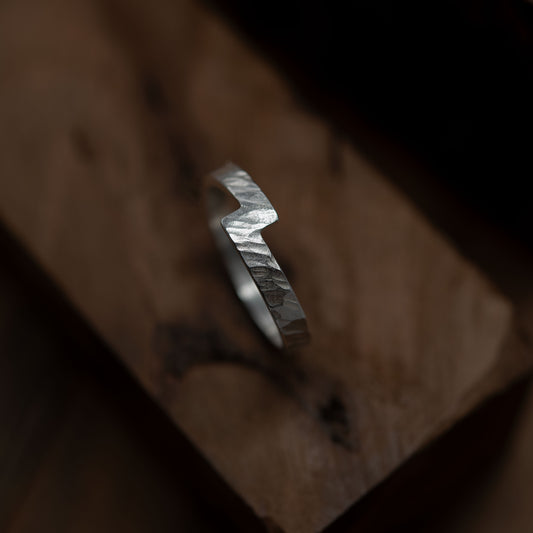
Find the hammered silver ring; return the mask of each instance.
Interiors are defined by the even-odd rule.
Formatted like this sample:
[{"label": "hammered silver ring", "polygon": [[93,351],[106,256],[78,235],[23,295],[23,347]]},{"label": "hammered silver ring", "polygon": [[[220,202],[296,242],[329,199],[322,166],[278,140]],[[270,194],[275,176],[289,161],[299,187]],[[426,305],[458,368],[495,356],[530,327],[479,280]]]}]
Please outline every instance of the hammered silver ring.
[{"label": "hammered silver ring", "polygon": [[247,309],[255,323],[275,347],[289,349],[309,342],[309,333],[305,314],[289,282],[262,236],[261,231],[278,219],[277,213],[266,196],[246,172],[232,163],[228,163],[208,176],[205,181],[204,194],[210,228],[223,259],[237,294]]}]

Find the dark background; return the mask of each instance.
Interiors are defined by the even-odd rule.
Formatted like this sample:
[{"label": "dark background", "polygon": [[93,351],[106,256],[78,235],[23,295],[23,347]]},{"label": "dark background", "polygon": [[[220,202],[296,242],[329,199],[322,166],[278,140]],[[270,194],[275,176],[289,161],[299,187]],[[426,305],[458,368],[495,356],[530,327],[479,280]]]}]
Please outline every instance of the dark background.
[{"label": "dark background", "polygon": [[307,96],[312,92],[321,105],[337,114],[344,132],[357,138],[357,142],[372,153],[374,145],[369,137],[378,135],[397,145],[422,164],[461,201],[510,233],[532,244],[529,186],[533,173],[531,153],[533,114],[533,5],[525,1],[489,1],[461,0],[437,2],[416,1],[396,2],[392,0],[328,1],[279,0],[250,2],[243,0],[213,0],[250,38],[284,68],[286,73]]}]

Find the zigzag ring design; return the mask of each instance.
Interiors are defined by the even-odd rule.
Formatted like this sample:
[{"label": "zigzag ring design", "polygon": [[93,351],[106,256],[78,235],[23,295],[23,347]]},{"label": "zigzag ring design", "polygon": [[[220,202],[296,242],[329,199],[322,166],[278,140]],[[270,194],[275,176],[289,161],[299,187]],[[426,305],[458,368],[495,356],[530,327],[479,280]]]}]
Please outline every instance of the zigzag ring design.
[{"label": "zigzag ring design", "polygon": [[278,219],[277,213],[265,195],[248,174],[236,165],[229,163],[208,176],[205,183],[205,199],[210,227],[238,296],[245,305],[256,324],[271,342],[278,348],[290,348],[308,342],[309,336],[306,318],[302,308],[285,275],[261,235],[261,231]]}]

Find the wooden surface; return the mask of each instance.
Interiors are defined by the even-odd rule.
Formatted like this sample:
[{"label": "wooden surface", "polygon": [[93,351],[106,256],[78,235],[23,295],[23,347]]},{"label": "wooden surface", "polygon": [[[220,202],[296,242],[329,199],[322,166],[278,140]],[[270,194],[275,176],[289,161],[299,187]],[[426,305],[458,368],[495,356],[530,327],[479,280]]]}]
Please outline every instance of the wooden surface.
[{"label": "wooden surface", "polygon": [[[0,412],[0,530],[12,533],[133,532],[257,531],[257,526],[240,528],[220,512],[226,505],[214,509],[206,497],[205,478],[193,485],[190,477],[198,479],[198,468],[189,471],[190,459],[173,435],[159,427],[162,422],[146,404],[146,400],[104,352],[96,367],[92,362],[103,348],[97,343],[75,341],[57,309],[50,309],[50,296],[35,286],[33,274],[13,262],[13,250],[0,240],[0,251],[4,259],[0,268],[0,366],[1,407]],[[397,488],[383,500],[371,494],[372,508],[364,503],[363,522],[344,519],[329,530],[333,533],[359,531],[465,532],[503,531],[522,533],[531,521],[529,501],[533,488],[531,445],[533,414],[530,397],[522,413],[507,454],[498,453],[495,465],[483,460],[481,480],[471,474],[469,457],[477,461],[467,450],[483,439],[483,443],[509,437],[498,422],[502,417],[490,405],[486,406],[489,424],[478,425],[472,420],[465,420],[435,446],[445,450],[445,457],[436,457],[432,448],[417,458],[428,455],[416,468],[423,472],[420,486],[409,463],[409,483],[395,475],[377,490],[382,493]],[[436,498],[433,492],[443,481],[433,476],[441,466],[464,464],[468,468],[447,468],[453,478],[465,477],[462,486],[465,497],[444,488],[446,499]],[[420,509],[421,498],[415,497],[415,512],[406,511],[406,504],[417,491],[418,484],[429,497],[431,504]],[[463,425],[471,435],[466,442],[463,437],[450,446]],[[513,417],[514,410],[503,412],[503,418]],[[386,520],[383,514],[384,504],[388,510]],[[361,515],[361,505],[354,510]]]},{"label": "wooden surface", "polygon": [[478,490],[471,493],[461,506],[449,518],[438,532],[474,533],[525,532],[530,530],[533,517],[531,502],[533,491],[533,461],[531,451],[533,444],[533,392],[530,388],[518,425],[506,453],[496,468],[493,468]]},{"label": "wooden surface", "polygon": [[7,533],[95,533],[202,532],[235,530],[223,515],[196,494],[187,474],[187,456],[179,445],[181,463],[169,459],[168,447],[157,440],[166,432],[153,426],[154,412],[136,392],[137,388],[119,373],[112,364],[99,366],[93,363],[98,351],[76,342],[56,313],[51,311],[48,300],[20,270],[20,264],[12,261],[11,249],[6,248],[0,234],[0,251],[3,259],[0,268],[0,445],[0,531]]},{"label": "wooden surface", "polygon": [[[511,305],[468,264],[356,150],[298,102],[298,95],[218,17],[193,3],[160,1],[150,5],[116,1],[102,5],[86,0],[21,1],[2,6],[0,21],[0,216],[73,303],[227,481],[261,517],[289,532],[315,531],[323,528],[420,448],[529,366],[530,357],[513,325]],[[252,174],[278,210],[280,222],[265,234],[308,314],[314,343],[291,358],[278,356],[262,341],[233,295],[208,234],[199,197],[201,175],[230,158]]]}]

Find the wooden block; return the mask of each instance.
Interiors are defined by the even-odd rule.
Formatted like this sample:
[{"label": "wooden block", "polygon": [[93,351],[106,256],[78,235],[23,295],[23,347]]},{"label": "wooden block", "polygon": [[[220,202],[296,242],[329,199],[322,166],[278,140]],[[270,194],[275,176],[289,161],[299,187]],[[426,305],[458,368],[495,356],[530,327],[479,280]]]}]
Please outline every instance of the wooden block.
[{"label": "wooden block", "polygon": [[63,347],[42,321],[33,295],[24,292],[20,287],[21,283],[13,273],[6,269],[6,258],[2,253],[2,263],[0,267],[0,376],[0,530],[6,532],[17,507],[33,479],[47,447],[63,421],[72,392],[72,369],[68,358],[63,358],[56,353]]},{"label": "wooden block", "polygon": [[[104,8],[88,0],[21,1],[1,7],[0,26],[0,214],[7,224],[142,384],[237,492],[271,526],[293,533],[321,530],[423,446],[530,365],[530,355],[514,328],[511,305],[372,167],[358,151],[298,101],[297,94],[215,14],[186,0],[178,2],[111,2]],[[202,175],[229,158],[250,172],[278,210],[281,222],[267,231],[267,238],[307,312],[313,338],[312,344],[291,357],[280,356],[262,340],[233,294],[210,237],[199,195]]]},{"label": "wooden block", "polygon": [[[219,511],[206,504],[191,487],[192,473],[187,469],[197,461],[172,425],[162,422],[163,415],[116,362],[94,341],[89,348],[73,341],[71,329],[65,331],[65,322],[57,320],[57,312],[49,313],[51,300],[44,298],[38,275],[28,276],[27,263],[0,231],[0,291],[2,295],[0,302],[0,532],[17,533],[34,531],[55,533],[121,531],[141,533],[164,532],[204,532],[230,529],[227,518]],[[191,471],[197,476],[200,468]]]}]

